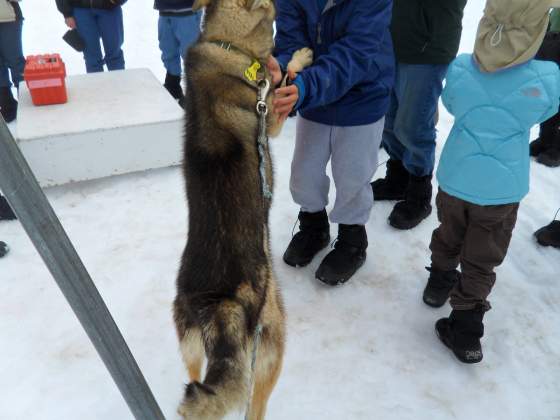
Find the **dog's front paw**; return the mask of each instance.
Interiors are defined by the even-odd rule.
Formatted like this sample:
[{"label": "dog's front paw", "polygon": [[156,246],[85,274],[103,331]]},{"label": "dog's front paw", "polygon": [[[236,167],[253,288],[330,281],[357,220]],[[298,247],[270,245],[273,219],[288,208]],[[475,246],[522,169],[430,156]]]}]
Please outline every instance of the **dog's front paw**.
[{"label": "dog's front paw", "polygon": [[295,72],[293,73],[298,73],[302,71],[306,67],[310,66],[313,61],[313,50],[307,47],[298,50],[294,53],[288,65],[288,70]]}]

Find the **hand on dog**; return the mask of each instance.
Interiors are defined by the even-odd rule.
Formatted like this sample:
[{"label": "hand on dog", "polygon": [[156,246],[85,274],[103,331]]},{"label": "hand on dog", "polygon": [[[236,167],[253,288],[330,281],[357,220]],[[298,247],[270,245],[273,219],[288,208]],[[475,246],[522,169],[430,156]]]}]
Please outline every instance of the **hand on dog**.
[{"label": "hand on dog", "polygon": [[278,117],[278,121],[282,121],[286,120],[296,104],[297,104],[299,97],[299,91],[296,85],[293,84],[288,86],[280,88],[275,90],[275,98],[273,101],[274,112]]},{"label": "hand on dog", "polygon": [[277,60],[272,56],[270,56],[267,62],[266,66],[272,77],[272,82],[273,86],[277,86],[282,80],[282,72],[279,64]]}]

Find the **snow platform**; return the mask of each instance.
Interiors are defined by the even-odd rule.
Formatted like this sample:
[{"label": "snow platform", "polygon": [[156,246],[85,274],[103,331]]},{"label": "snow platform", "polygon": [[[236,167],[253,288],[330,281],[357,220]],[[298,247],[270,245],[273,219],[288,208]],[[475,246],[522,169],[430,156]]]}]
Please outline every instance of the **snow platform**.
[{"label": "snow platform", "polygon": [[25,83],[21,83],[17,130],[17,138],[20,148],[27,159],[41,186],[45,187],[133,172],[176,165],[180,163],[182,155],[183,111],[148,68],[70,76],[66,77],[68,104],[35,107]]}]

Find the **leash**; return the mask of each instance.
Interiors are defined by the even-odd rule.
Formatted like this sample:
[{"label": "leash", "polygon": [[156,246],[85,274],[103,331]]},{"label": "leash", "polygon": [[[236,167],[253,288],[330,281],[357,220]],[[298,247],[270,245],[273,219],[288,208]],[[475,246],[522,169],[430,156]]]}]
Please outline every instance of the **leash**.
[{"label": "leash", "polygon": [[256,109],[258,117],[258,125],[257,148],[259,156],[259,170],[261,179],[262,193],[264,200],[272,198],[272,194],[269,181],[268,182],[266,171],[266,156],[268,152],[268,138],[266,130],[266,117],[268,113],[268,107],[266,103],[266,98],[270,89],[270,84],[269,80],[263,78],[257,82],[258,91]]}]

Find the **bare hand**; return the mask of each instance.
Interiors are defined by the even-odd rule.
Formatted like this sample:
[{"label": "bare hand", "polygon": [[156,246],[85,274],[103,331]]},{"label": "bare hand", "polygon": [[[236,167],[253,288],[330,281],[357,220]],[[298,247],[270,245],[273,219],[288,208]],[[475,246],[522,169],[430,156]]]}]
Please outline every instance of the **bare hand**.
[{"label": "bare hand", "polygon": [[72,17],[67,17],[69,18],[65,18],[65,22],[68,27],[72,29],[76,29],[77,26],[74,18]]},{"label": "bare hand", "polygon": [[278,62],[273,56],[270,56],[267,62],[266,66],[272,77],[272,82],[273,86],[277,86],[282,80],[282,72]]},{"label": "bare hand", "polygon": [[273,101],[274,113],[278,115],[278,120],[283,121],[287,118],[292,111],[294,107],[297,103],[299,98],[299,91],[296,85],[292,85],[282,88],[276,89],[275,94],[275,98]]}]

